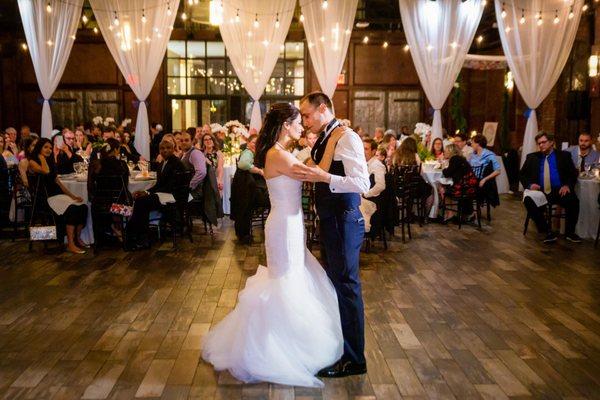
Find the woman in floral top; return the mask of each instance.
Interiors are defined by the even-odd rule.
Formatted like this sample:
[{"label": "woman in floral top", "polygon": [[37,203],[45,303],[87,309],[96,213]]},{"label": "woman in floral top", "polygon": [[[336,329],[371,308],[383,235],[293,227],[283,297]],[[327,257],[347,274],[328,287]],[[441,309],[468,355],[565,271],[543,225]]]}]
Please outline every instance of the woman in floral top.
[{"label": "woman in floral top", "polygon": [[200,145],[201,149],[205,155],[208,164],[214,168],[216,172],[218,190],[222,192],[223,188],[223,171],[224,159],[222,154],[218,147],[216,138],[214,137],[212,133],[206,133],[202,135]]}]

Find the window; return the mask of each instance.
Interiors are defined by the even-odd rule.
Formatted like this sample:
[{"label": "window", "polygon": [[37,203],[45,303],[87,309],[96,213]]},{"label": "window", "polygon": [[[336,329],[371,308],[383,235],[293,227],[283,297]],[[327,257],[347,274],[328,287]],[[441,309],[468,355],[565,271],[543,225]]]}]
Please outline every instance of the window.
[{"label": "window", "polygon": [[[187,126],[197,126],[203,123],[217,122],[222,123],[232,119],[249,122],[250,113],[245,105],[251,100],[227,56],[224,42],[173,40],[168,43],[166,66],[168,103],[171,109],[172,130],[183,129]],[[304,46],[303,42],[287,42],[282,48],[278,60],[261,99],[261,109],[275,101],[294,101],[304,95],[304,77],[305,73]],[[242,100],[231,101],[234,96]]]}]

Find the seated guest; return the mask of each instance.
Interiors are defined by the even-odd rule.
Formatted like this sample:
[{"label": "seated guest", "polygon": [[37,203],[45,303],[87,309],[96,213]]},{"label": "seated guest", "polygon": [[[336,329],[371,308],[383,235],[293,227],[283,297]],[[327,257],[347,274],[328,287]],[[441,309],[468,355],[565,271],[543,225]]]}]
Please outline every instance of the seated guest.
[{"label": "seated guest", "polygon": [[9,140],[6,136],[0,135],[0,157],[6,166],[8,167],[19,164],[18,163],[17,155],[12,152],[16,150],[12,150],[9,146],[13,146],[13,149],[17,147],[12,143]]},{"label": "seated guest", "polygon": [[19,144],[18,135],[16,129],[12,127],[10,127],[5,130],[5,145],[7,150],[8,150],[16,156],[18,154],[19,150],[18,146]]},{"label": "seated guest", "polygon": [[[177,144],[176,140],[174,135],[170,133],[165,133],[162,140],[166,140],[172,143],[174,148],[174,152],[173,154],[180,159],[183,153],[182,151]],[[154,166],[155,166],[163,162],[163,158],[159,151],[159,153],[154,162]]]},{"label": "seated guest", "polygon": [[[95,232],[101,234],[101,228],[106,222],[94,217],[97,211],[103,217],[108,212],[112,203],[124,204],[129,205],[131,197],[128,191],[129,177],[129,170],[126,163],[118,158],[120,155],[120,144],[115,138],[109,138],[104,144],[100,150],[100,159],[91,160],[88,171],[88,199],[91,203],[93,222]],[[120,192],[119,199],[111,199],[108,204],[105,200],[96,197],[97,191],[102,192]],[[121,230],[119,218],[115,218],[112,222],[110,227],[117,238],[121,239]],[[99,177],[111,177],[110,181],[106,179],[98,180]],[[122,179],[111,179],[118,176]]]},{"label": "seated guest", "polygon": [[208,164],[215,170],[216,177],[218,190],[222,193],[223,187],[224,161],[223,153],[219,149],[218,141],[213,134],[209,132],[202,135],[201,138],[201,149],[205,156]]},{"label": "seated guest", "polygon": [[402,126],[400,132],[399,137],[397,138],[400,143],[403,142],[406,138],[410,136],[408,129],[408,126]]},{"label": "seated guest", "polygon": [[[114,126],[110,125],[105,127],[101,130],[101,135],[96,141],[96,143],[103,143],[112,138],[112,139],[116,139],[116,135]],[[100,152],[99,147],[95,147],[92,151],[90,156],[90,160],[95,160],[100,158]]]},{"label": "seated guest", "polygon": [[469,162],[472,167],[482,167],[482,169],[477,177],[479,180],[479,187],[482,188],[482,194],[491,206],[495,207],[499,205],[499,199],[497,186],[495,182],[495,178],[500,175],[501,169],[499,162],[497,160],[495,153],[486,148],[487,144],[487,139],[482,135],[480,134],[475,136],[471,139],[472,145],[474,151]]},{"label": "seated guest", "polygon": [[[46,138],[41,138],[37,142],[33,150],[30,155],[28,168],[30,173],[40,179],[40,186],[36,189],[46,191],[48,198],[62,194],[66,195],[76,202],[81,203],[83,199],[71,193],[63,184],[57,174],[53,156],[53,146],[50,140]],[[56,214],[57,224],[57,228],[62,228],[62,225],[66,225],[67,245],[67,250],[72,253],[79,254],[85,253],[82,247],[87,247],[82,242],[80,238],[81,232],[87,221],[87,215],[88,209],[86,204],[70,204],[61,216]],[[58,235],[59,238],[63,235]]]},{"label": "seated guest", "polygon": [[23,152],[23,156],[19,162],[18,166],[21,183],[25,188],[29,187],[27,174],[29,166],[29,159],[36,144],[38,140],[38,136],[31,135],[22,141]]},{"label": "seated guest", "polygon": [[305,131],[300,139],[300,144],[304,146],[302,150],[299,151],[296,155],[296,157],[300,162],[305,163],[311,158],[311,151],[318,138],[317,134],[310,131]]},{"label": "seated guest", "polygon": [[[449,159],[448,167],[442,170],[442,175],[446,178],[451,178],[453,183],[449,191],[457,196],[461,194],[471,196],[475,194],[478,183],[477,179],[472,170],[471,166],[464,156],[462,152],[458,146],[453,144],[446,146],[446,159]],[[472,212],[472,205],[471,201],[466,201],[458,205],[460,206],[463,215],[470,215]],[[443,196],[447,193],[447,188],[440,188],[440,195]],[[452,216],[449,214],[443,217],[445,221]]]},{"label": "seated guest", "polygon": [[393,166],[403,166],[420,165],[421,161],[419,157],[418,152],[417,142],[411,136],[403,141],[399,148],[395,151],[392,162]]},{"label": "seated guest", "polygon": [[367,166],[371,181],[371,189],[362,196],[369,199],[378,197],[385,189],[386,186],[385,181],[386,167],[376,156],[378,146],[374,139],[365,139],[363,142],[365,157],[367,161]]},{"label": "seated guest", "polygon": [[[577,171],[568,152],[554,149],[554,134],[540,132],[535,138],[537,144],[540,151],[529,154],[526,159],[520,171],[520,181],[525,189],[543,193],[550,204],[558,204],[566,211],[565,238],[572,242],[582,242],[575,230],[579,213],[579,201],[574,190],[578,175]],[[551,229],[544,215],[544,206],[538,207],[532,196],[525,196],[524,204],[529,214],[535,223],[539,232],[545,235],[543,243],[550,243],[557,240],[557,235]]]},{"label": "seated guest", "polygon": [[83,161],[83,158],[76,154],[73,147],[75,144],[75,135],[72,131],[65,129],[62,135],[62,145],[59,145],[57,140],[61,134],[56,135],[53,138],[55,148],[54,151],[57,173],[60,175],[65,174],[75,173],[74,164]]},{"label": "seated guest", "polygon": [[30,127],[27,125],[22,125],[20,129],[19,142],[19,143],[30,136],[31,132]]},{"label": "seated guest", "polygon": [[383,127],[376,127],[375,130],[373,137],[373,141],[374,139],[378,145],[379,144],[383,141],[385,133],[384,134],[385,131]]},{"label": "seated guest", "polygon": [[252,243],[251,228],[251,224],[252,212],[258,207],[265,206],[268,201],[268,195],[266,195],[266,185],[263,175],[263,170],[254,165],[254,159],[257,139],[258,135],[254,134],[248,137],[247,147],[241,154],[238,162],[237,169],[232,181],[231,194],[231,217],[234,221],[235,232],[238,239],[241,243],[248,244]]},{"label": "seated guest", "polygon": [[133,143],[131,133],[127,131],[123,131],[122,138],[120,150],[121,157],[126,161],[132,161],[135,165],[139,162],[141,157],[139,153],[136,149]]},{"label": "seated guest", "polygon": [[[201,127],[195,127],[196,133],[194,140],[195,138],[195,146],[199,149],[203,148],[202,147],[202,138],[207,134],[212,134],[212,132],[211,128],[209,124],[205,124]],[[222,146],[222,143],[215,143],[218,144],[219,148]]]},{"label": "seated guest", "polygon": [[[388,153],[386,146],[378,145],[376,153],[376,157],[386,168],[386,172],[388,171],[387,160],[386,162]],[[371,137],[367,137],[368,140]]]},{"label": "seated guest", "polygon": [[437,161],[442,161],[444,158],[444,144],[443,140],[439,138],[435,138],[433,142],[431,151],[433,156],[434,156]]},{"label": "seated guest", "polygon": [[82,129],[75,129],[75,143],[72,150],[76,153],[82,152],[86,154],[84,155],[90,156],[92,151],[92,146],[87,137]]},{"label": "seated guest", "polygon": [[468,140],[466,135],[462,133],[459,133],[454,136],[454,143],[458,148],[461,152],[464,158],[468,161],[471,157],[473,153],[473,148],[467,144],[467,140]]},{"label": "seated guest", "polygon": [[188,171],[192,171],[193,173],[190,183],[190,193],[195,200],[200,200],[202,197],[202,193],[203,181],[205,178],[207,170],[207,160],[204,154],[193,145],[192,140],[192,135],[189,130],[183,132],[181,135],[180,142],[182,153],[181,160]]},{"label": "seated guest", "polygon": [[157,180],[155,185],[146,191],[141,191],[133,193],[134,201],[133,212],[127,226],[127,241],[129,250],[136,250],[148,247],[149,215],[151,211],[159,210],[161,206],[158,193],[165,193],[172,194],[177,202],[183,202],[187,201],[187,192],[177,190],[180,185],[177,174],[184,173],[186,169],[182,162],[178,157],[174,155],[174,143],[169,140],[163,140],[159,146],[159,152],[163,160],[157,168]]},{"label": "seated guest", "polygon": [[574,164],[579,172],[584,172],[586,167],[589,167],[593,164],[600,162],[600,152],[593,149],[593,142],[591,134],[587,132],[581,132],[578,136],[578,146],[572,146],[569,150]]}]

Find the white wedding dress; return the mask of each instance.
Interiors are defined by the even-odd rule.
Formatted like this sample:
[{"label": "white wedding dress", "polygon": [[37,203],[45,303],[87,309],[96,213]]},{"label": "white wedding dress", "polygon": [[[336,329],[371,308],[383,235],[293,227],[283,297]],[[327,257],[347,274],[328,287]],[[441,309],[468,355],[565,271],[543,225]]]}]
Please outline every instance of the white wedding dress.
[{"label": "white wedding dress", "polygon": [[214,365],[216,370],[227,370],[238,379],[247,383],[264,381],[295,386],[322,387],[323,383],[314,376],[319,370],[336,362],[343,354],[343,342],[337,298],[334,287],[316,258],[306,249],[301,198],[302,183],[283,175],[267,180],[271,209],[265,228],[265,240],[267,267],[261,265],[254,276],[248,278],[244,289],[239,293],[237,307],[207,333],[203,345],[203,358]]}]

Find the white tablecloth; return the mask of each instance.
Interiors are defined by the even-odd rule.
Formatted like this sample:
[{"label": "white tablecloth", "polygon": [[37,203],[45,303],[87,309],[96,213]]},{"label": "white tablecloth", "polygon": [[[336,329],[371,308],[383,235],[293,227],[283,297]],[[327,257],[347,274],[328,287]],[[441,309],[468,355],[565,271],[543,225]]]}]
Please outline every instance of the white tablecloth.
[{"label": "white tablecloth", "polygon": [[[86,225],[81,233],[81,240],[88,245],[94,243],[94,240],[91,211],[91,205],[88,200],[87,181],[79,181],[72,179],[61,179],[61,180],[65,187],[75,195],[81,197],[88,206],[88,216]],[[138,181],[130,179],[128,188],[131,193],[138,191],[146,190],[156,184],[156,180]]]},{"label": "white tablecloth", "polygon": [[232,180],[236,170],[236,165],[224,165],[223,178],[223,208],[224,214],[229,215],[230,213],[230,206],[231,186]]},{"label": "white tablecloth", "polygon": [[504,194],[509,192],[510,188],[506,170],[504,165],[503,162],[502,157],[497,155],[496,158],[501,167],[501,171],[500,175],[496,177],[496,181],[498,192],[498,194]]},{"label": "white tablecloth", "polygon": [[600,192],[600,181],[593,179],[579,179],[575,189],[577,195],[580,203],[580,209],[578,221],[576,228],[576,232],[581,238],[591,239],[596,237],[600,215],[600,211],[598,207],[598,196]]},{"label": "white tablecloth", "polygon": [[444,184],[452,184],[452,179],[447,179],[442,176],[442,169],[435,169],[423,163],[422,168],[422,175],[426,182],[432,186],[433,190],[433,203],[429,214],[429,218],[436,218],[438,214],[439,205],[440,201],[438,190],[438,182]]}]

